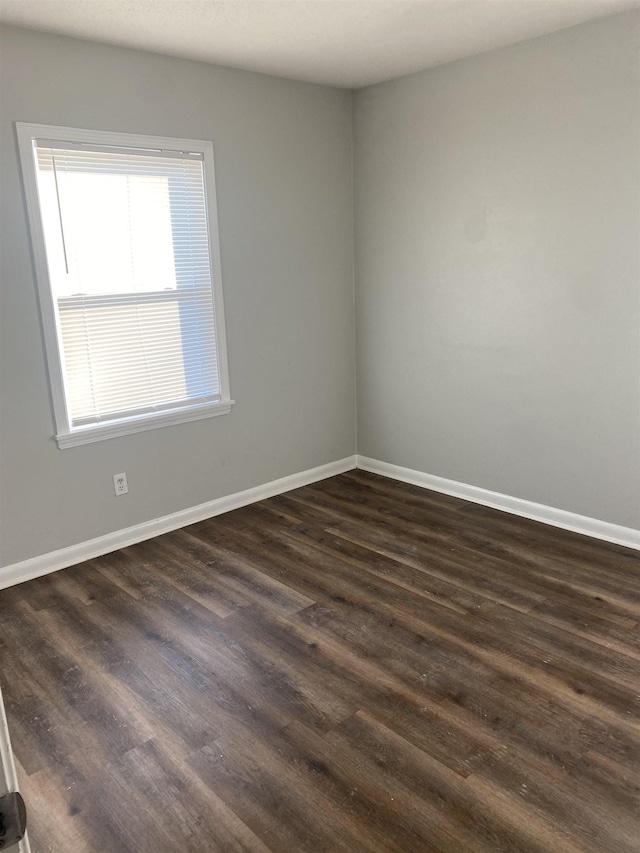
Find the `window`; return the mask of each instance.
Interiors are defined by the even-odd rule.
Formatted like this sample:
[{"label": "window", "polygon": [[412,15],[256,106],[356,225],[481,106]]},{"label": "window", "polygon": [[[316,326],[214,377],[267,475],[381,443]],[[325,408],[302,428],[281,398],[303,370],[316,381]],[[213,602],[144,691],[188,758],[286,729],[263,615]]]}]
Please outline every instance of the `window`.
[{"label": "window", "polygon": [[17,128],[33,242],[59,447],[65,447],[229,412],[232,404],[228,383],[214,183],[212,146],[210,142],[100,132],[17,123]]}]

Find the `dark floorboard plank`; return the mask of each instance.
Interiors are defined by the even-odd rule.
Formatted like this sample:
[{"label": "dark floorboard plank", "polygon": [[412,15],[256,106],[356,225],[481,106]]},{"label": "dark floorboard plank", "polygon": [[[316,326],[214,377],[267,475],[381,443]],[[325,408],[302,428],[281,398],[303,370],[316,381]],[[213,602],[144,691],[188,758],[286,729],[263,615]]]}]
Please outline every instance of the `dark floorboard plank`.
[{"label": "dark floorboard plank", "polygon": [[[588,750],[598,750],[627,769],[640,767],[640,736],[635,727],[612,725],[604,727],[598,715],[556,697],[540,696],[535,684],[527,684],[517,671],[505,674],[477,656],[396,623],[392,625],[370,617],[314,607],[298,615],[302,629],[312,639],[335,637],[335,643],[341,645],[352,669],[366,667],[365,677],[384,686],[390,692],[382,694],[392,715],[396,711],[395,725],[402,734],[405,716],[402,706],[407,701],[442,720],[448,727],[450,742],[444,744],[445,756],[438,759],[461,772],[451,761],[456,759],[462,744],[470,740],[479,755],[505,744],[523,747],[561,766],[575,765]],[[379,709],[378,696],[369,696],[363,707]],[[436,739],[421,747],[428,752],[439,744]],[[468,770],[472,749],[464,761]],[[423,728],[424,737],[430,737],[427,726]]]},{"label": "dark floorboard plank", "polygon": [[[360,712],[327,736],[327,740],[333,750],[327,750],[326,761],[333,772],[343,772],[367,781],[379,789],[378,800],[380,806],[387,805],[395,814],[395,822],[389,817],[389,823],[402,823],[436,842],[436,849],[445,851],[476,850],[506,853],[514,850],[533,853],[545,849],[528,826],[514,818],[513,812],[517,811],[517,802],[511,803],[508,813],[503,815],[495,806],[495,798],[482,798],[474,795],[468,779],[464,779],[364,712]],[[537,830],[556,842],[559,836],[542,824]],[[529,825],[534,815],[527,815]]]},{"label": "dark floorboard plank", "polygon": [[[586,537],[476,505],[468,504],[457,512],[439,508],[431,511],[427,520],[424,515],[391,498],[380,496],[371,497],[356,490],[338,489],[333,481],[325,481],[288,493],[293,497],[310,501],[335,513],[342,511],[348,518],[368,521],[374,518],[401,531],[418,532],[441,543],[452,536],[457,544],[478,553],[503,559],[523,567],[527,566],[534,570],[551,566],[560,568],[567,575],[596,577],[605,569],[607,576],[623,580],[631,588],[640,591],[640,575],[637,552],[628,549],[599,542],[585,546],[583,541]],[[530,547],[533,538],[538,543],[536,549]],[[486,513],[490,513],[491,523],[486,520]]]},{"label": "dark floorboard plank", "polygon": [[[316,546],[350,560],[364,572],[373,573],[441,602],[463,612],[478,606],[487,599],[525,610],[535,607],[538,613],[551,621],[593,637],[599,632],[605,644],[620,642],[627,645],[630,651],[637,648],[637,636],[633,630],[638,624],[640,608],[622,608],[597,596],[585,594],[556,580],[537,575],[530,575],[502,562],[494,561],[490,564],[472,557],[461,566],[460,558],[449,558],[444,567],[432,557],[424,562],[414,559],[389,558],[380,553],[373,558],[370,548],[344,537],[344,527],[338,526],[336,535],[332,531],[309,526],[292,528],[291,523],[295,510],[295,502],[288,517],[276,512],[280,527],[285,526],[291,533],[312,542]],[[455,582],[476,588],[476,593],[465,593],[465,587],[457,587]],[[529,592],[529,597],[521,601],[517,596],[523,588]],[[274,512],[270,505],[262,510],[263,518]],[[437,598],[433,595],[439,586],[443,593]],[[455,601],[455,591],[459,593],[459,601]],[[425,571],[429,576],[428,583],[424,576]],[[448,575],[451,581],[441,580]]]},{"label": "dark floorboard plank", "polygon": [[210,851],[348,853],[640,853],[640,555],[631,551],[361,471],[352,471],[0,592],[0,669],[22,792],[28,801],[33,853],[206,853]]},{"label": "dark floorboard plank", "polygon": [[[352,789],[327,777],[323,763],[315,757],[314,751],[301,748],[285,729],[268,739],[257,739],[251,732],[231,734],[216,742],[217,755],[211,748],[192,760],[210,786],[231,803],[234,809],[273,850],[320,851],[393,850],[403,849],[391,844],[388,833],[375,828],[371,809],[366,810],[366,821],[359,820],[351,794]],[[323,741],[316,736],[316,741],[323,745]]]},{"label": "dark floorboard plank", "polygon": [[[454,633],[460,642],[464,639],[494,653],[497,659],[507,651],[527,668],[529,677],[538,678],[537,673],[530,668],[539,666],[540,653],[522,638],[517,641],[493,630],[493,625],[482,619],[481,609],[463,616],[422,597],[418,598],[393,584],[360,572],[360,580],[344,583],[346,572],[334,557],[332,565],[340,567],[342,597],[361,609],[375,607],[378,601],[384,602],[383,610],[419,620],[432,631],[436,628],[446,636]],[[261,521],[256,510],[252,515],[251,529],[239,531],[238,536],[259,545],[264,553],[276,552],[275,559],[279,553],[297,554],[298,561],[312,567],[317,566],[318,573],[322,572],[325,583],[331,582],[331,589],[337,588],[337,582],[328,573],[332,570],[325,567],[324,552],[318,558],[318,551],[308,547],[308,542],[305,537],[280,527],[274,532],[269,520]],[[602,677],[591,678],[589,695],[583,685],[583,669],[575,664],[559,672],[551,665],[546,666],[540,676],[547,682],[557,676],[557,689],[575,690],[581,696],[591,695],[609,705],[615,705],[625,713],[639,716],[640,710],[633,702],[635,693]],[[324,600],[335,600],[335,595],[325,595]]]},{"label": "dark floorboard plank", "polygon": [[[475,530],[482,531],[483,537],[491,537],[496,530],[495,538],[502,538],[506,543],[512,535],[518,542],[527,537],[535,537],[540,547],[536,551],[541,557],[550,546],[553,550],[547,559],[566,561],[566,565],[575,560],[584,564],[604,566],[609,572],[621,571],[625,579],[629,570],[638,578],[638,563],[637,550],[587,537],[583,535],[505,512],[501,512],[485,506],[429,491],[427,498],[423,495],[422,500],[431,500],[440,508],[446,507],[450,501],[455,501],[463,516],[465,526],[470,523]],[[398,482],[362,471],[351,471],[344,475],[341,482],[355,481],[386,497],[396,506],[407,502],[412,495],[416,500],[413,506],[420,505],[420,487]]]},{"label": "dark floorboard plank", "polygon": [[610,784],[602,785],[599,781],[579,774],[585,763],[585,759],[568,766],[562,766],[533,754],[527,749],[508,745],[496,751],[489,757],[479,762],[469,780],[473,787],[484,788],[485,783],[522,801],[537,814],[543,814],[556,825],[561,833],[567,833],[586,849],[600,851],[608,845],[613,845],[613,849],[627,853],[637,850],[637,822],[633,812],[638,806],[638,799],[621,802],[619,792],[612,796]]},{"label": "dark floorboard plank", "polygon": [[636,620],[640,609],[640,590],[631,572],[627,583],[608,577],[605,572],[595,571],[586,576],[584,571],[576,570],[567,575],[559,562],[551,566],[543,579],[537,568],[540,564],[535,560],[535,581],[540,584],[537,600],[532,602],[529,578],[532,574],[530,562],[520,555],[506,559],[479,554],[463,546],[453,547],[447,542],[437,542],[430,531],[410,530],[391,525],[345,519],[332,526],[327,526],[328,531],[399,561],[420,567],[443,578],[449,576],[451,580],[468,589],[524,611],[549,596],[565,593],[581,601],[603,601]]}]

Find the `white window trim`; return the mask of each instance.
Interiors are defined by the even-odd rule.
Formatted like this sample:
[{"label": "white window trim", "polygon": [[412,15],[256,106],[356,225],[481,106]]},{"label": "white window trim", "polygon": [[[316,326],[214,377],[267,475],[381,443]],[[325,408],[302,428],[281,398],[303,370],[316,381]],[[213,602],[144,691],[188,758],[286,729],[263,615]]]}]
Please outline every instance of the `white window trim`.
[{"label": "white window trim", "polygon": [[[211,141],[101,131],[17,122],[16,127],[32,244],[56,430],[55,439],[61,449],[148,430],[229,413],[234,402],[230,396],[220,254],[213,148]],[[128,143],[128,147],[202,153],[209,232],[209,240],[221,394],[219,401],[113,420],[98,425],[71,427],[64,386],[57,313],[50,282],[43,226],[41,216],[33,140],[42,138],[56,141],[121,147]]]}]

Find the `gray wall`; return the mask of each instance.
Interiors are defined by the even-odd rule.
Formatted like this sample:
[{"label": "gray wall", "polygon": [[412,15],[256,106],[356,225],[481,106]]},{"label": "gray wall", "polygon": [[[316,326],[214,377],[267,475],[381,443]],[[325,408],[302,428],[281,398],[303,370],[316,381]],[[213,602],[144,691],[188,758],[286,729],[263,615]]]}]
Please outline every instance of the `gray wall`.
[{"label": "gray wall", "polygon": [[[10,564],[355,453],[351,127],[351,93],[12,28],[4,28],[0,47],[2,248],[1,294],[1,481],[2,565]],[[52,437],[54,430],[13,124],[16,120],[109,130],[210,139],[214,144],[231,386],[237,404],[230,415],[59,451]],[[112,474],[127,471],[130,495],[118,499],[113,495]]]},{"label": "gray wall", "polygon": [[640,524],[640,370],[639,248],[640,244],[639,15],[632,11],[357,92],[355,99],[355,134],[358,450],[362,455],[635,528]]},{"label": "gray wall", "polygon": [[[355,453],[352,232],[351,95],[346,92],[5,27],[0,42],[0,118],[2,233],[0,331],[0,565],[6,565]],[[637,13],[627,13],[357,92],[355,98],[358,423],[360,454],[624,525],[640,525],[640,152]],[[14,120],[214,140],[232,393],[238,404],[231,415],[63,450],[56,446],[13,125]],[[130,495],[115,499],[110,476],[124,470],[129,475]]]}]

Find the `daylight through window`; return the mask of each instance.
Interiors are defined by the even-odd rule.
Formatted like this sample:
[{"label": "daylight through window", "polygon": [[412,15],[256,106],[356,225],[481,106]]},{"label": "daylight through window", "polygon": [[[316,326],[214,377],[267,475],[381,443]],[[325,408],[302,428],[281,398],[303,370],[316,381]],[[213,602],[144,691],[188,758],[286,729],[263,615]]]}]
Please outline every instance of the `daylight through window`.
[{"label": "daylight through window", "polygon": [[201,150],[170,150],[166,146],[143,148],[121,134],[119,145],[51,137],[45,134],[29,135],[36,184],[40,228],[46,259],[46,286],[50,293],[63,398],[57,406],[64,411],[58,427],[60,445],[79,443],[66,435],[89,440],[184,419],[227,411],[230,404],[221,339],[221,283],[215,281],[210,234],[210,210],[205,162],[211,146],[201,142]]}]

